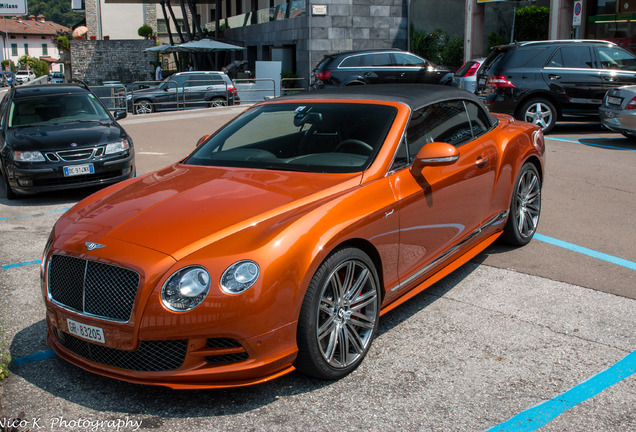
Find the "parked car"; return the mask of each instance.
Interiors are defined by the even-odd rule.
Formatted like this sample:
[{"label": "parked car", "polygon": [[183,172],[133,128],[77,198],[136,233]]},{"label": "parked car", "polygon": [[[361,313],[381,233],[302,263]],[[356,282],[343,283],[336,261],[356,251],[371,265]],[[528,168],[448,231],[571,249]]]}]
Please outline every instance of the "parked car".
[{"label": "parked car", "polygon": [[46,245],[41,272],[49,343],[60,357],[91,372],[126,381],[185,389],[243,386],[267,381],[295,370],[324,379],[339,379],[356,369],[366,355],[378,329],[380,315],[400,305],[482,251],[498,237],[516,246],[530,242],[540,218],[544,152],[543,135],[538,127],[503,115],[491,115],[475,95],[449,87],[407,84],[333,89],[284,97],[255,105],[209,136],[202,137],[192,154],[168,167],[112,187],[80,202],[58,220]]},{"label": "parked car", "polygon": [[439,66],[414,54],[396,49],[384,49],[382,50],[348,51],[325,55],[312,72],[311,77],[311,86],[313,90],[333,87],[359,85],[376,84],[425,83],[434,84],[450,84],[453,76],[451,69],[444,66]]},{"label": "parked car", "polygon": [[49,75],[49,82],[52,83],[64,83],[65,79],[64,73],[62,72],[50,72]]},{"label": "parked car", "polygon": [[629,138],[636,139],[636,85],[616,88],[609,90],[604,99],[603,104],[599,109],[600,118],[603,126],[613,131],[618,132]]},{"label": "parked car", "polygon": [[476,59],[470,60],[463,64],[455,73],[452,80],[452,85],[458,88],[474,93],[476,92],[477,84],[477,73],[481,65],[485,61],[485,57]]},{"label": "parked car", "polygon": [[33,80],[37,77],[36,76],[34,72],[29,70],[18,70],[15,75],[15,79],[18,84],[23,84]]},{"label": "parked car", "polygon": [[139,90],[134,90],[127,98],[128,109],[135,114],[145,114],[163,110],[171,110],[198,107],[211,107],[231,105],[238,105],[240,101],[235,86],[225,73],[214,71],[193,71],[176,73],[170,76],[157,86]]},{"label": "parked car", "polygon": [[4,87],[13,85],[14,80],[14,75],[12,72],[8,71],[0,71],[0,86]]},{"label": "parked car", "polygon": [[512,114],[518,119],[540,124],[545,134],[551,131],[558,119],[566,117],[598,118],[598,110],[607,91],[616,86],[636,84],[636,56],[614,44],[606,41],[582,40],[524,42],[495,47],[478,72],[478,92],[492,112]]},{"label": "parked car", "polygon": [[116,120],[126,116],[126,110],[117,112],[114,118],[90,90],[77,85],[65,84],[50,85],[46,84],[12,88],[3,99],[0,105],[0,174],[7,198],[12,199],[21,194],[30,194],[42,192],[112,184],[135,176],[134,153],[132,140]]}]

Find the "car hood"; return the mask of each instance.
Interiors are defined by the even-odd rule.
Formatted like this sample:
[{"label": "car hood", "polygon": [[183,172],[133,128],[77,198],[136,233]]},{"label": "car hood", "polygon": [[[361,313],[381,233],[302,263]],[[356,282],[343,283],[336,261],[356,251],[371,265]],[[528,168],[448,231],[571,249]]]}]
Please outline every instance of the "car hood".
[{"label": "car hood", "polygon": [[240,231],[275,219],[281,224],[280,216],[296,214],[304,207],[312,207],[316,202],[334,197],[360,184],[362,174],[328,174],[288,172],[234,168],[191,166],[176,164],[132,181],[110,193],[98,193],[77,205],[59,220],[56,234],[82,241],[106,242],[111,238],[146,247],[169,255],[178,260],[206,246]]},{"label": "car hood", "polygon": [[42,126],[12,128],[7,130],[6,141],[13,150],[26,151],[40,151],[69,150],[74,148],[91,147],[98,145],[103,145],[127,136],[124,130],[115,122],[105,122],[91,121],[89,122],[81,122]]}]

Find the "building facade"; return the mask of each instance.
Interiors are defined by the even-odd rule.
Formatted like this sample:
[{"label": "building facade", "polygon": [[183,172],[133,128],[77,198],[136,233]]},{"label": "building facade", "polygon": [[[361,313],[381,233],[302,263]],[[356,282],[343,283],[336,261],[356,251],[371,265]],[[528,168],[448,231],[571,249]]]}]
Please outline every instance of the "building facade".
[{"label": "building facade", "polygon": [[56,36],[58,32],[63,32],[71,30],[59,24],[46,20],[43,15],[35,16],[31,15],[26,19],[19,17],[10,18],[2,17],[0,20],[0,35],[2,46],[2,50],[1,61],[9,60],[17,65],[19,58],[25,55],[45,61],[49,64],[49,70],[62,71],[62,64],[56,63],[59,58],[59,53],[56,42]]}]

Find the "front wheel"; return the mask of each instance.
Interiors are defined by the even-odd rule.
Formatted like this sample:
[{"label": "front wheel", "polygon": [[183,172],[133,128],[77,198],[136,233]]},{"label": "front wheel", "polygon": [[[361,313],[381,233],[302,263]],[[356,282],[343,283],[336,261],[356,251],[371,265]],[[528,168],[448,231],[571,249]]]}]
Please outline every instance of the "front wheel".
[{"label": "front wheel", "polygon": [[377,272],[371,259],[361,250],[353,248],[345,248],[337,251],[331,255],[323,262],[310,282],[302,307],[299,319],[297,338],[299,352],[294,365],[301,372],[317,378],[334,380],[342,378],[357,368],[369,350],[377,328],[381,296]]},{"label": "front wheel", "polygon": [[522,246],[529,243],[536,231],[539,220],[541,208],[541,179],[535,166],[531,163],[526,163],[522,168],[515,185],[513,192],[508,219],[503,233],[502,238],[506,243],[516,246]]},{"label": "front wheel", "polygon": [[17,198],[17,194],[14,192],[5,176],[2,175],[0,170],[0,183],[2,183],[5,192],[4,195],[8,200],[13,200],[13,199]]},{"label": "front wheel", "polygon": [[135,114],[149,114],[153,112],[154,112],[154,107],[152,103],[150,101],[146,100],[140,100],[136,102],[135,102],[134,106]]},{"label": "front wheel", "polygon": [[523,105],[519,112],[521,112],[517,119],[538,125],[542,130],[544,134],[549,133],[555,126],[557,119],[557,112],[555,107],[551,102],[546,99],[540,98],[536,98],[530,100]]}]

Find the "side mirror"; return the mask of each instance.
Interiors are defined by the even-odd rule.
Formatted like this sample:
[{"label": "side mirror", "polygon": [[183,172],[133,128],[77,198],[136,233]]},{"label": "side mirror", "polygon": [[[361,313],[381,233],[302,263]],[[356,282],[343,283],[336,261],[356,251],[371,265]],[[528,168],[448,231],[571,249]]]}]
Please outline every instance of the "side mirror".
[{"label": "side mirror", "polygon": [[120,111],[116,111],[114,112],[114,116],[115,120],[119,120],[127,117],[127,112],[126,110],[122,110]]},{"label": "side mirror", "polygon": [[196,146],[197,148],[205,142],[211,135],[204,135],[198,140]]},{"label": "side mirror", "polygon": [[415,175],[420,176],[423,168],[427,166],[442,166],[454,164],[459,158],[460,154],[458,149],[454,146],[450,144],[441,142],[432,142],[424,145],[418,152],[411,168],[411,172]]}]

